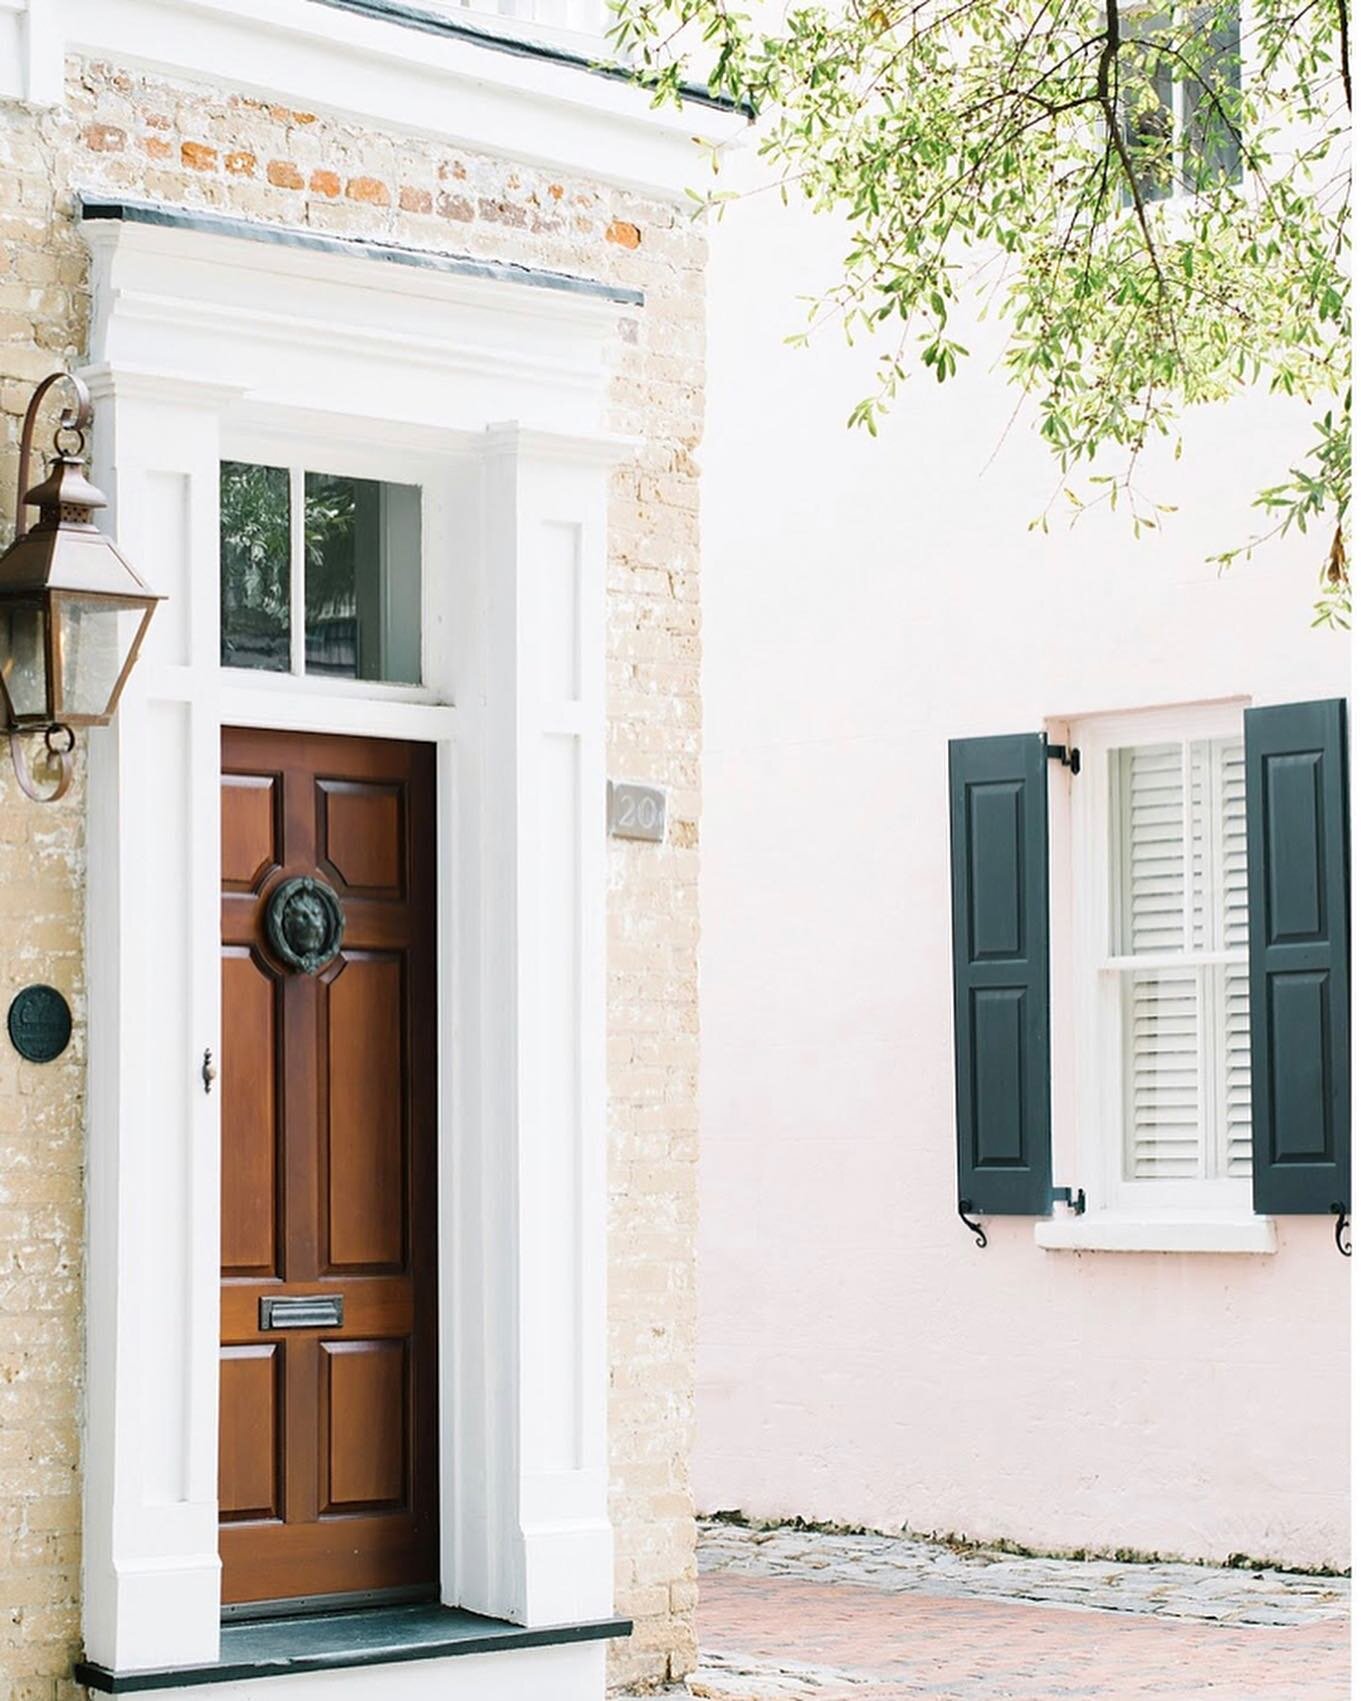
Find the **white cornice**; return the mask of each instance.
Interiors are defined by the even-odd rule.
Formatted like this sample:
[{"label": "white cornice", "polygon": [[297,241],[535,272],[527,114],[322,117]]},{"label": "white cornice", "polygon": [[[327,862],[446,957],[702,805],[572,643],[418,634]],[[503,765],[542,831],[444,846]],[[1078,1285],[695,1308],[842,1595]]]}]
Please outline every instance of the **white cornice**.
[{"label": "white cornice", "polygon": [[441,434],[481,432],[489,421],[513,417],[526,429],[594,442],[601,435],[613,342],[628,306],[587,294],[388,263],[347,252],[319,251],[177,225],[87,220],[81,226],[95,260],[90,359],[106,384],[157,388],[173,383],[241,410],[281,410],[413,425]]},{"label": "white cornice", "polygon": [[635,457],[643,444],[641,438],[605,433],[570,433],[537,429],[512,422],[489,425],[479,447],[485,456],[512,456],[521,461],[532,459],[605,467],[619,465]]},{"label": "white cornice", "polygon": [[104,55],[116,62],[223,83],[298,106],[356,117],[388,128],[440,137],[450,143],[679,201],[702,173],[694,139],[720,140],[744,129],[742,117],[702,107],[653,109],[644,90],[572,66],[499,52],[471,40],[436,35],[306,0],[30,0],[31,6],[52,8],[54,27],[66,52]]},{"label": "white cornice", "polygon": [[169,402],[177,406],[198,406],[216,412],[241,399],[245,393],[241,385],[195,380],[178,373],[125,366],[119,370],[104,363],[81,368],[80,373],[96,403],[106,400],[149,400]]}]

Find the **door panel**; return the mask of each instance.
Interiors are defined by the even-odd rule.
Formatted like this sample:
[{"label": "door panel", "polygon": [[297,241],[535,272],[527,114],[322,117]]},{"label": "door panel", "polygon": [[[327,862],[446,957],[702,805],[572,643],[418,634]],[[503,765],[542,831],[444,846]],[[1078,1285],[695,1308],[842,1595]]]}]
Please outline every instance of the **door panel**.
[{"label": "door panel", "polygon": [[249,949],[230,947],[223,950],[223,1102],[232,1112],[222,1120],[221,1258],[224,1275],[275,1275],[278,1270],[277,1247],[276,1180],[280,1147],[278,1072],[280,984]]},{"label": "door panel", "polygon": [[279,1512],[281,1391],[278,1383],[281,1364],[278,1348],[273,1345],[224,1347],[222,1357],[222,1421],[220,1443],[220,1498],[223,1521],[247,1518],[278,1520]]},{"label": "door panel", "polygon": [[222,792],[222,876],[224,887],[237,891],[257,888],[263,878],[278,865],[280,829],[279,775],[251,775],[229,776],[224,774]]},{"label": "door panel", "polygon": [[366,890],[375,895],[401,897],[404,871],[401,798],[397,791],[372,786],[362,787],[340,782],[323,782],[319,789],[322,812],[320,835],[323,861],[338,883],[357,891]]},{"label": "door panel", "polygon": [[407,1496],[407,1463],[401,1440],[409,1428],[406,1418],[409,1396],[405,1346],[401,1341],[370,1340],[323,1343],[322,1417],[326,1476],[323,1486],[323,1513],[401,1505]]},{"label": "door panel", "polygon": [[[434,766],[430,746],[227,728],[223,734],[223,898],[221,1534],[224,1604],[384,1589],[418,1589],[436,1584]],[[275,888],[298,875],[329,883],[341,904],[345,931],[339,955],[313,975],[290,970],[271,950],[264,919]],[[259,1302],[310,1298],[340,1302],[339,1323],[269,1328]]]},{"label": "door panel", "polygon": [[406,1193],[400,1132],[404,1114],[402,1035],[405,1018],[401,962],[394,956],[354,956],[326,990],[328,1204],[328,1266],[333,1269],[400,1266],[407,1241]]}]

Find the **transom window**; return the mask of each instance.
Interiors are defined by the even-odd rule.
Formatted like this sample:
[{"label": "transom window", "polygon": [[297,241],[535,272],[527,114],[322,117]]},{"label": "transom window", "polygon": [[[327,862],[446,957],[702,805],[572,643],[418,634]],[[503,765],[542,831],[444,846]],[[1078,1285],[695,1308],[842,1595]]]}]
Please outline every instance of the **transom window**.
[{"label": "transom window", "polygon": [[419,487],[281,466],[229,461],[220,466],[221,659],[223,666],[301,675],[417,685],[421,683],[421,491]]}]

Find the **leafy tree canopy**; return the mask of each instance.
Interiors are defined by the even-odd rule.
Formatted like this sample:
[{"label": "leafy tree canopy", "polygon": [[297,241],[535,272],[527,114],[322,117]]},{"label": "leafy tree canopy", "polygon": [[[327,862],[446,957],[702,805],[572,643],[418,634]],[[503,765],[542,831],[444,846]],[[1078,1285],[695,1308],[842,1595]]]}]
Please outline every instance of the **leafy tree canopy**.
[{"label": "leafy tree canopy", "polygon": [[[843,272],[813,308],[810,326],[838,319],[851,337],[892,333],[852,422],[873,431],[915,364],[945,382],[968,351],[959,339],[983,297],[1006,321],[1006,371],[1037,405],[1039,428],[1066,475],[1081,469],[1086,495],[1067,490],[1075,506],[1128,503],[1137,530],[1158,522],[1159,509],[1133,483],[1139,454],[1155,435],[1175,436],[1181,410],[1261,386],[1311,403],[1313,432],[1256,502],[1262,514],[1220,559],[1228,563],[1267,537],[1322,522],[1320,620],[1346,622],[1350,443],[1347,138],[1351,97],[1345,0],[1244,0],[1128,4],[1115,0],[846,0],[747,14],[724,0],[616,0],[612,39],[663,103],[695,75],[760,116],[759,150],[782,194],[843,216],[851,234]],[[705,208],[732,198],[722,188],[698,199]]]}]

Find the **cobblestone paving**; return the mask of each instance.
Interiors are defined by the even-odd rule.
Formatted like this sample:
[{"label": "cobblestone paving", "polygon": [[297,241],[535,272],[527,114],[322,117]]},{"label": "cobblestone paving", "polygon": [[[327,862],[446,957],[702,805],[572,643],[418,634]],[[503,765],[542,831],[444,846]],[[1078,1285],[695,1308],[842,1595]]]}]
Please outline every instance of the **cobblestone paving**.
[{"label": "cobblestone paving", "polygon": [[691,1695],[722,1701],[905,1701],[1152,1701],[1346,1701],[1348,1581],[1190,1566],[1044,1560],[952,1549],[907,1538],[826,1535],[796,1530],[753,1531],[712,1523],[701,1527],[700,1669],[688,1682]]},{"label": "cobblestone paving", "polygon": [[834,1535],[788,1528],[758,1530],[705,1521],[700,1527],[699,1556],[701,1573],[772,1577],[791,1576],[839,1584],[857,1584],[892,1593],[905,1591],[936,1596],[998,1598],[1200,1619],[1214,1623],[1285,1627],[1345,1616],[1349,1607],[1350,1580],[1179,1564],[1133,1564],[1104,1560],[1079,1561],[1021,1557],[987,1550],[960,1551],[921,1539],[878,1535]]}]

